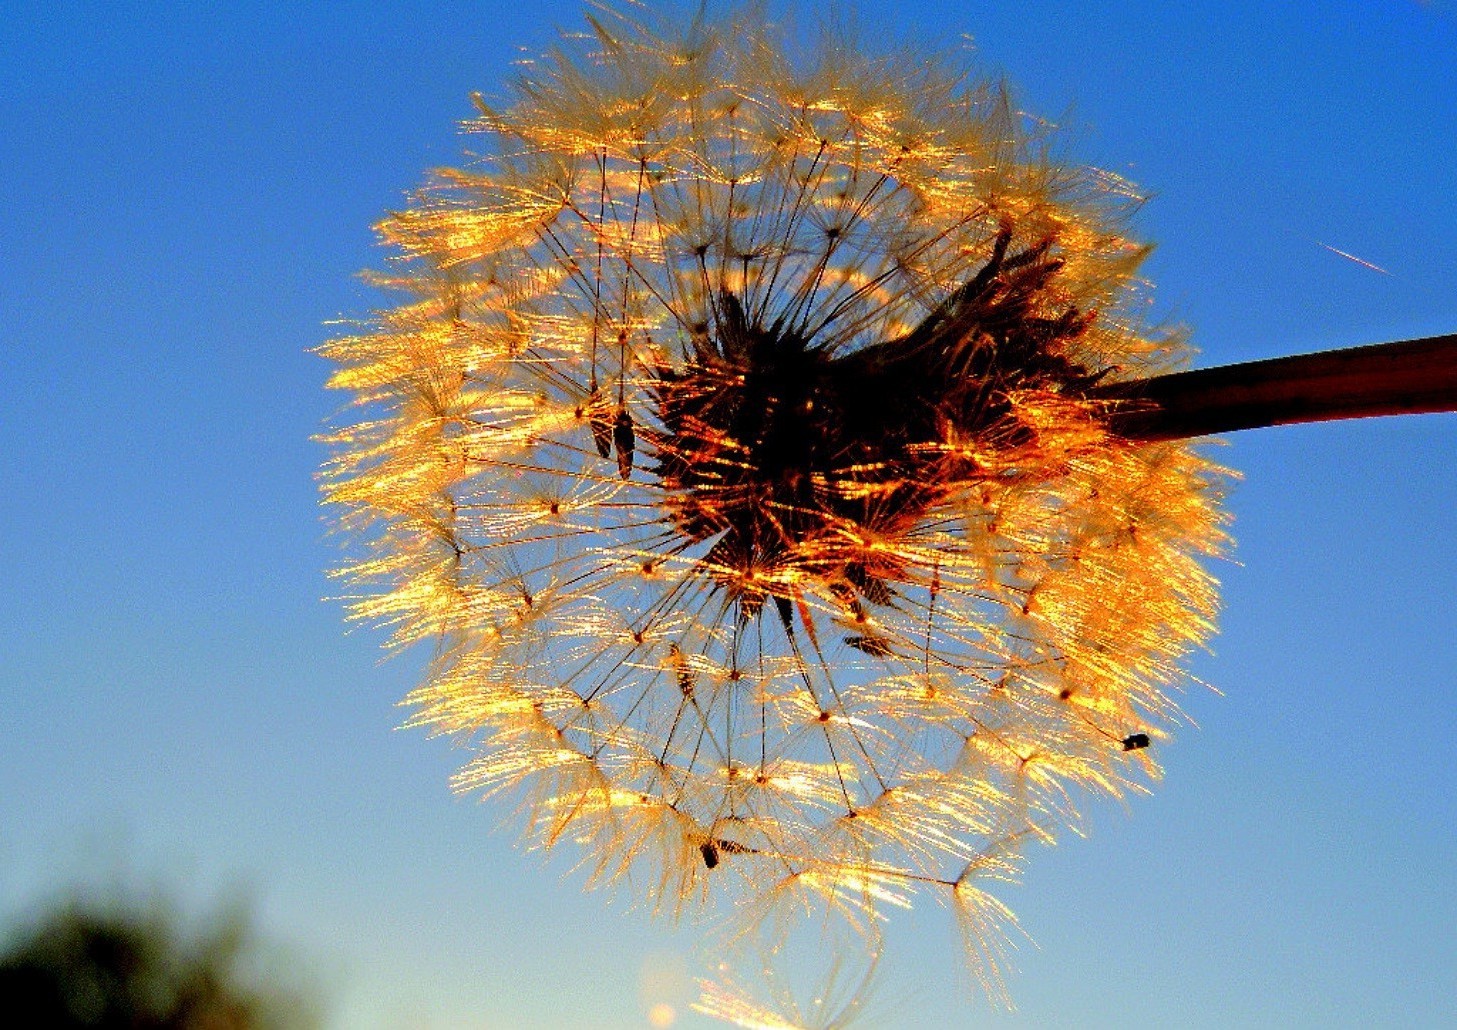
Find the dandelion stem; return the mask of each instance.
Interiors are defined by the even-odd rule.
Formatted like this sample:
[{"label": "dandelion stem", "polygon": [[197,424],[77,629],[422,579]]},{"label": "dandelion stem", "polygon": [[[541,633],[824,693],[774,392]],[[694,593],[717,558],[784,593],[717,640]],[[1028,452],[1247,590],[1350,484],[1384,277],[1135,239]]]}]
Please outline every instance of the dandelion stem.
[{"label": "dandelion stem", "polygon": [[1096,399],[1120,402],[1108,419],[1109,428],[1125,437],[1143,441],[1179,439],[1269,426],[1366,417],[1457,411],[1457,333],[1427,338],[1269,359],[1101,385],[1089,392]]}]

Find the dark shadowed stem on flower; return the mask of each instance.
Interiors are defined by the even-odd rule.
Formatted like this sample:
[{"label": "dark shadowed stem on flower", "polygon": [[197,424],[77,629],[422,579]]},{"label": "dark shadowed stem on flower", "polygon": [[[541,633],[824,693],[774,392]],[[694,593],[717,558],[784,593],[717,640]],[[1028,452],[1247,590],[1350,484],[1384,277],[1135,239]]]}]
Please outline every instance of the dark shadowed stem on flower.
[{"label": "dark shadowed stem on flower", "polygon": [[1457,411],[1457,334],[1255,361],[1097,386],[1088,395],[1120,404],[1108,417],[1109,428],[1127,438],[1147,441],[1186,438],[1261,427],[1354,418]]}]

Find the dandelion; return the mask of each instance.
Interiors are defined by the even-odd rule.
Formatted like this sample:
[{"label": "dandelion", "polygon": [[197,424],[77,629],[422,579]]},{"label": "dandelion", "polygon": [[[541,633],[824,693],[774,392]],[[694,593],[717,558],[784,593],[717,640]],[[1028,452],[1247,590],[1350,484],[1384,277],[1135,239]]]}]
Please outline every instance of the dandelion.
[{"label": "dandelion", "polygon": [[398,260],[377,282],[404,295],[400,305],[323,348],[360,415],[334,433],[326,496],[366,549],[342,573],[360,589],[355,616],[390,626],[398,646],[432,640],[437,652],[411,703],[415,724],[472,742],[459,789],[515,799],[530,842],[579,845],[594,882],[626,884],[666,912],[723,896],[759,926],[817,909],[837,914],[874,942],[885,914],[929,891],[956,910],[976,973],[996,994],[1009,913],[987,887],[1014,874],[1020,845],[1077,822],[1084,799],[1141,789],[1157,775],[1156,748],[1176,719],[1182,658],[1213,632],[1217,586],[1200,562],[1222,548],[1221,469],[1181,437],[1238,426],[1179,423],[1162,412],[1157,386],[1189,359],[1180,337],[1144,326],[1143,245],[1124,234],[1131,189],[1106,173],[1060,165],[1002,91],[922,54],[868,58],[840,40],[796,60],[760,11],[664,29],[610,13],[525,70],[503,105],[479,104],[467,129],[485,144],[469,166],[443,170],[379,230]]},{"label": "dandelion", "polygon": [[876,965],[871,961],[859,978],[848,977],[838,960],[833,961],[816,997],[800,999],[780,977],[772,964],[762,968],[762,983],[756,989],[738,979],[731,968],[720,968],[720,980],[699,980],[702,995],[693,1006],[694,1011],[748,1030],[844,1030],[866,1015],[866,1006],[876,986]]}]

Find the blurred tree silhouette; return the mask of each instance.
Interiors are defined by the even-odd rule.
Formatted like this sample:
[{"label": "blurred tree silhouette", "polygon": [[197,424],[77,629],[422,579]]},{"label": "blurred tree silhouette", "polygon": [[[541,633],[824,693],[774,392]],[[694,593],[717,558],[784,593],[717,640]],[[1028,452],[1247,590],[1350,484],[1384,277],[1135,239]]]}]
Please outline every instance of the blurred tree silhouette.
[{"label": "blurred tree silhouette", "polygon": [[94,1027],[115,1028],[185,1028],[189,1030],[240,1030],[258,1028],[303,1028],[317,1025],[317,1016],[302,994],[269,982],[242,905],[223,906],[189,931],[165,904],[101,903],[76,897],[57,904],[31,925],[9,933],[0,956],[0,1012],[6,1025],[30,1028]]}]

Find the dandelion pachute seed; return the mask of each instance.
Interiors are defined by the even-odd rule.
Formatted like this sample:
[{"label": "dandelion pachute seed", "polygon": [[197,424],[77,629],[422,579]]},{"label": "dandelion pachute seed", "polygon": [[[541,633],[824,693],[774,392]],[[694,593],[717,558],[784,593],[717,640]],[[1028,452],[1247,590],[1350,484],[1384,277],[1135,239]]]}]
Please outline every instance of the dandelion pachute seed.
[{"label": "dandelion pachute seed", "polygon": [[867,929],[918,891],[942,892],[973,939],[1007,918],[973,874],[1076,816],[1080,797],[1124,794],[1156,771],[1146,748],[1174,719],[1181,658],[1212,632],[1216,587],[1199,562],[1221,548],[1220,470],[1183,441],[1139,441],[1110,428],[1124,403],[1113,386],[1177,367],[1187,357],[1177,337],[1141,327],[1140,245],[1123,234],[1127,187],[1048,159],[1001,92],[922,56],[869,58],[844,45],[792,60],[760,15],[673,32],[608,18],[528,71],[509,100],[468,123],[488,155],[468,170],[446,170],[379,228],[401,263],[382,283],[406,295],[367,328],[324,347],[362,414],[335,434],[327,497],[368,547],[344,574],[364,591],[355,614],[392,626],[400,645],[434,639],[440,651],[411,701],[415,723],[475,742],[459,788],[517,798],[530,840],[582,844],[594,882],[628,881],[668,911],[722,892],[761,914],[818,903]]}]

